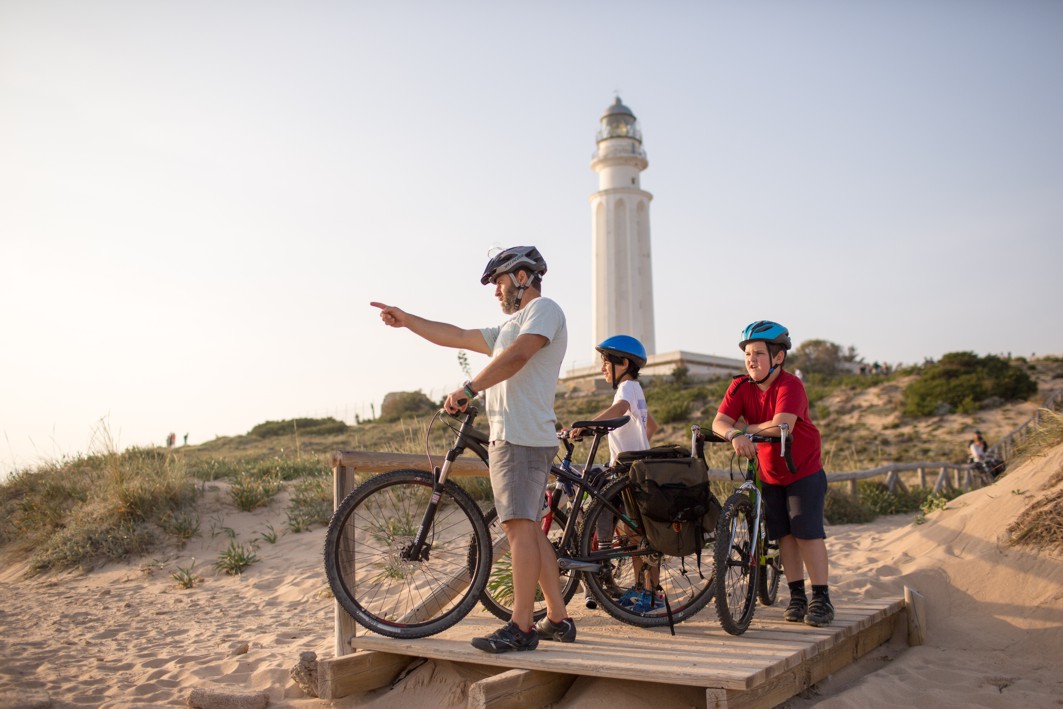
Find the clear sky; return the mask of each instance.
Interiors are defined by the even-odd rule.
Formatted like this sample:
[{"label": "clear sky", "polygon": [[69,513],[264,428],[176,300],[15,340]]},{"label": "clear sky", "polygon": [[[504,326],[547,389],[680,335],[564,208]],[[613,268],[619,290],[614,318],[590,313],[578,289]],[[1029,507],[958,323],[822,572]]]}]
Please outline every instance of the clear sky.
[{"label": "clear sky", "polygon": [[599,117],[618,94],[640,120],[650,165],[641,178],[651,202],[657,349],[738,356],[738,332],[750,320],[770,318],[788,325],[797,343],[815,337],[854,347],[870,362],[912,363],[960,350],[1021,355],[1063,353],[1060,274],[1063,243],[1063,2],[1008,0],[817,2],[273,2],[0,0],[0,470],[89,451],[101,421],[119,446],[161,444],[170,431],[194,443],[245,432],[259,422],[301,416],[367,417],[389,391],[420,389],[435,399],[465,379],[455,353],[382,325],[371,299],[470,328],[500,322],[500,309],[478,279],[491,247],[535,243],[550,262],[544,290],[566,309],[571,334],[566,368],[591,364],[589,196],[598,188],[590,163]]}]

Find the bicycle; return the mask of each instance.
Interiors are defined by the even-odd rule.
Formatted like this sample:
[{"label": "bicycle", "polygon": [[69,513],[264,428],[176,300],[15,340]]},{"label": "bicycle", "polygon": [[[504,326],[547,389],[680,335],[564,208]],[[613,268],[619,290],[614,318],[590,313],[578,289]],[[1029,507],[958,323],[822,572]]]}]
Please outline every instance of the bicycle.
[{"label": "bicycle", "polygon": [[[723,628],[732,635],[740,635],[748,629],[754,614],[757,599],[765,606],[772,606],[776,601],[783,568],[778,541],[767,538],[764,520],[764,505],[761,492],[762,486],[755,457],[747,461],[744,482],[724,502],[717,526],[714,565],[717,575],[715,598],[717,616]],[[753,443],[780,444],[780,453],[791,472],[795,471],[791,451],[787,446],[789,435],[788,424],[779,424],[781,437],[774,437],[758,434],[746,434]],[[712,434],[711,442],[724,442],[724,439]]]},{"label": "bicycle", "polygon": [[[596,454],[608,432],[625,424],[629,417],[625,416],[616,419],[574,422],[571,427],[585,429],[592,438],[586,461],[579,471],[571,467],[574,446],[562,430],[557,436],[567,451],[560,465],[551,466],[551,474],[556,480],[548,491],[549,509],[543,519],[544,531],[553,530],[552,542],[558,555],[566,604],[579,586],[581,571],[583,583],[596,604],[617,620],[641,627],[669,626],[674,634],[674,624],[692,617],[713,599],[715,586],[712,569],[703,570],[700,552],[681,557],[668,556],[653,548],[642,533],[643,522],[624,466],[603,469],[593,466]],[[496,542],[492,577],[481,600],[484,606],[500,619],[509,620],[512,591],[501,579],[507,578],[507,560],[497,552],[505,548]],[[541,618],[546,611],[541,599],[536,598],[535,619]],[[603,529],[613,530],[610,540],[600,540],[597,534]],[[703,541],[703,549],[712,549],[714,542],[714,532]],[[637,600],[631,598],[634,589],[650,591]],[[559,502],[567,496],[571,500],[567,515]],[[493,522],[497,516],[492,508],[486,515]],[[703,461],[703,448],[696,448]]]},{"label": "bicycle", "polygon": [[[388,472],[366,480],[340,503],[328,527],[324,551],[326,574],[337,601],[363,627],[389,637],[412,639],[438,633],[463,619],[483,596],[494,557],[494,543],[476,501],[447,478],[451,465],[468,447],[486,462],[486,437],[472,426],[478,411],[469,406],[443,463],[431,473],[412,469]],[[646,627],[681,622],[705,606],[713,597],[712,577],[688,578],[684,559],[663,556],[636,534],[643,528],[627,479],[610,470],[595,478],[556,466],[551,470],[576,487],[576,496],[555,546],[571,599],[580,576],[604,609],[619,620]],[[634,582],[632,557],[644,559],[643,569],[658,570],[663,597],[646,608],[622,606],[617,579]],[[625,424],[627,416],[611,420],[578,422],[572,426],[587,429],[593,437],[584,472],[590,470],[600,444],[609,431]],[[615,528],[634,532],[599,544],[595,534],[597,519],[605,513],[619,521]],[[584,522],[576,525],[585,501],[589,500]]]}]

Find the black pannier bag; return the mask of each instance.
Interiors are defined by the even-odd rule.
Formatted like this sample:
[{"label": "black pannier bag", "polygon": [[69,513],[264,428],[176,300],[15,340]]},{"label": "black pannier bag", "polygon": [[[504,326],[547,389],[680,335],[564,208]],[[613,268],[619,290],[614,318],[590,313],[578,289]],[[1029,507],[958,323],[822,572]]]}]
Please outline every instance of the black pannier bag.
[{"label": "black pannier bag", "polygon": [[700,458],[690,457],[689,450],[678,446],[666,446],[650,450],[622,454],[617,463],[625,463],[624,455],[632,458],[628,472],[636,502],[642,516],[647,540],[654,549],[670,556],[684,556],[697,553],[700,564],[700,552],[707,538],[714,532],[722,505],[711,492],[706,465]]}]

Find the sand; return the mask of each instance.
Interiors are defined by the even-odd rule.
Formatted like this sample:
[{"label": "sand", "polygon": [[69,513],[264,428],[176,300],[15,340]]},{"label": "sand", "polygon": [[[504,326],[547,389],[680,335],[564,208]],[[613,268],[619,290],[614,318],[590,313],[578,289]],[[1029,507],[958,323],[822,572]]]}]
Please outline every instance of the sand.
[{"label": "sand", "polygon": [[[393,687],[329,702],[305,695],[289,674],[304,651],[333,657],[333,604],[320,561],[324,530],[283,535],[273,545],[259,538],[265,531],[285,529],[284,499],[254,513],[240,513],[225,503],[226,487],[217,484],[202,501],[200,536],[182,550],[94,571],[23,579],[23,567],[13,563],[0,568],[0,707],[54,706],[137,707],[185,705],[192,693],[230,692],[230,701],[265,702],[271,707],[464,707],[468,684],[482,676],[475,671],[445,662],[425,662]],[[926,596],[928,624],[927,643],[911,649],[901,636],[786,704],[790,707],[1060,707],[1063,700],[1063,554],[1005,546],[1007,526],[1035,500],[1063,485],[1063,445],[1016,468],[992,486],[966,494],[915,525],[913,515],[898,515],[863,525],[838,525],[828,528],[833,594],[839,600],[898,598],[907,584]],[[688,707],[698,698],[687,690],[647,693],[643,684],[580,678],[556,707]],[[211,566],[233,536],[245,543],[257,538],[259,561],[239,576],[222,575]],[[192,589],[181,589],[170,576],[175,569],[189,567],[194,557],[202,580]]]}]

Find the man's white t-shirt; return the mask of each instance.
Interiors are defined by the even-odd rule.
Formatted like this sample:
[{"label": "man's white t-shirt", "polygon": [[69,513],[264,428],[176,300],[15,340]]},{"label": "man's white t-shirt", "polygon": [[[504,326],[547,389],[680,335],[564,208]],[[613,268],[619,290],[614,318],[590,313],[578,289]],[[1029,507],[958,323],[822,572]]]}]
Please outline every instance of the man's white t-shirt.
[{"label": "man's white t-shirt", "polygon": [[627,424],[610,432],[608,436],[611,461],[615,462],[618,455],[622,452],[649,449],[649,443],[646,431],[648,412],[648,408],[641,385],[635,380],[627,379],[620,383],[613,400],[614,404],[622,400],[628,402],[630,419]]},{"label": "man's white t-shirt", "polygon": [[516,445],[539,447],[557,447],[554,403],[559,373],[567,348],[567,327],[564,313],[556,302],[541,296],[533,300],[500,326],[480,330],[494,357],[511,344],[522,334],[536,334],[546,338],[549,342],[533,355],[523,367],[510,378],[487,389],[485,395],[491,441],[503,440]]}]

